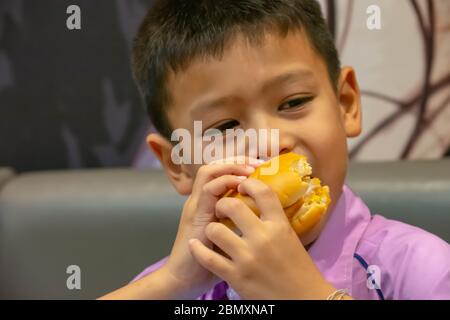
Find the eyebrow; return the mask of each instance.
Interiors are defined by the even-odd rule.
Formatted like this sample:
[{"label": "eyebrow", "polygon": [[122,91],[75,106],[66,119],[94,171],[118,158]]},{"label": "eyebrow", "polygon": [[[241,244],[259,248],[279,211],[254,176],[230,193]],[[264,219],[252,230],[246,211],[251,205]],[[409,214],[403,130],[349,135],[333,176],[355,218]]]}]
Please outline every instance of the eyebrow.
[{"label": "eyebrow", "polygon": [[[306,83],[310,83],[314,78],[313,72],[307,69],[297,69],[282,73],[266,81],[261,87],[261,92],[265,92],[274,87],[279,86],[286,83],[297,81],[302,81]],[[207,109],[212,109],[230,102],[237,98],[233,96],[224,96],[217,98],[211,99],[201,103],[193,107],[190,112],[191,115],[204,113]]]}]

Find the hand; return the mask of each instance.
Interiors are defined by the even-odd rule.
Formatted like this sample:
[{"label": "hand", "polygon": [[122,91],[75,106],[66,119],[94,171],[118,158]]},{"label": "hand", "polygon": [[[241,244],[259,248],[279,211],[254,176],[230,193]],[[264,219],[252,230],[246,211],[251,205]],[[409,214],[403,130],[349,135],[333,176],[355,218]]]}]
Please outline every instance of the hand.
[{"label": "hand", "polygon": [[[224,280],[244,299],[324,299],[336,289],[324,279],[310,257],[287,219],[276,194],[266,185],[258,180],[250,178],[239,184],[238,191],[253,198],[261,213],[260,219],[255,215],[245,203],[238,199],[232,198],[223,198],[216,202],[216,214],[218,218],[230,218],[241,232],[241,237],[221,223],[215,222],[208,223],[205,231],[207,239],[199,239],[192,242],[190,248],[192,253],[200,264]],[[210,242],[215,244],[228,255],[231,259],[225,257],[210,249]]]},{"label": "hand", "polygon": [[194,238],[198,239],[204,243],[205,247],[210,249],[214,246],[205,235],[205,229],[208,224],[213,221],[218,221],[214,214],[216,203],[220,198],[228,189],[237,188],[244,178],[254,171],[254,166],[247,166],[243,164],[234,164],[224,160],[222,163],[217,163],[205,165],[199,168],[193,186],[191,194],[185,203],[182,213],[176,238],[168,260],[164,266],[166,273],[170,275],[175,281],[176,285],[186,292],[183,298],[194,298],[202,294],[222,280],[198,263],[196,259],[191,255],[188,243],[190,239]]}]

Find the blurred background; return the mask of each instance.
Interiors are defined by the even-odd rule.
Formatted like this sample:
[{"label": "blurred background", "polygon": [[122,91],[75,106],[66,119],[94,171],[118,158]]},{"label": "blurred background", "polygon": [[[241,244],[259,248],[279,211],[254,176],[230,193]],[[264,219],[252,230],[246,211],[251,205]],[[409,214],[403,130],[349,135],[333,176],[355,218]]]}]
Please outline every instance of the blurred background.
[{"label": "blurred background", "polygon": [[[0,166],[12,167],[17,172],[56,169],[130,166],[137,168],[158,167],[158,163],[145,145],[145,136],[152,129],[131,76],[129,63],[132,38],[152,0],[82,0],[62,1],[0,0]],[[351,158],[356,161],[383,161],[401,159],[437,159],[450,156],[450,1],[444,0],[357,0],[322,0],[323,10],[336,41],[343,65],[352,65],[356,70],[363,96],[363,133],[359,138],[350,140]],[[66,29],[67,7],[74,4],[81,8],[81,30]],[[370,5],[378,5],[381,15],[381,30],[369,30],[366,25],[369,15],[366,11]]]}]

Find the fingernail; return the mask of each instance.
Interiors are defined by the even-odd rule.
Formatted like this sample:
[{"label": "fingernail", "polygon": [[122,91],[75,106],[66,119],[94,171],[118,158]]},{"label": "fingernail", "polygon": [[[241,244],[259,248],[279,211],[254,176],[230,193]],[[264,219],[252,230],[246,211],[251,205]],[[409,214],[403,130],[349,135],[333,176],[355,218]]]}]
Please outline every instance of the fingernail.
[{"label": "fingernail", "polygon": [[253,173],[255,170],[255,168],[250,166],[246,166],[246,170],[251,173]]},{"label": "fingernail", "polygon": [[247,179],[247,177],[245,176],[237,176],[237,178],[243,180]]},{"label": "fingernail", "polygon": [[191,239],[187,242],[191,245],[195,242],[196,239]]}]

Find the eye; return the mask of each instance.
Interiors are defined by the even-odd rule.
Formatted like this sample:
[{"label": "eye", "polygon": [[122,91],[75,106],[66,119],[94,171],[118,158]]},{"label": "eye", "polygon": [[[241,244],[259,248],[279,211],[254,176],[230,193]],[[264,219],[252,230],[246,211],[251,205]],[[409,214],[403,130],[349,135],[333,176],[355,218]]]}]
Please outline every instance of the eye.
[{"label": "eye", "polygon": [[235,126],[239,125],[239,122],[235,120],[230,121],[226,122],[225,123],[215,128],[223,132],[227,130],[228,129],[234,128]]},{"label": "eye", "polygon": [[289,110],[296,109],[303,106],[304,105],[310,101],[313,100],[313,97],[300,97],[288,101],[281,105],[278,110],[282,111],[285,110]]},{"label": "eye", "polygon": [[230,120],[232,121],[228,121],[217,126],[214,126],[208,129],[216,129],[222,132],[224,134],[227,129],[231,129],[239,125],[239,122],[235,120]]}]

